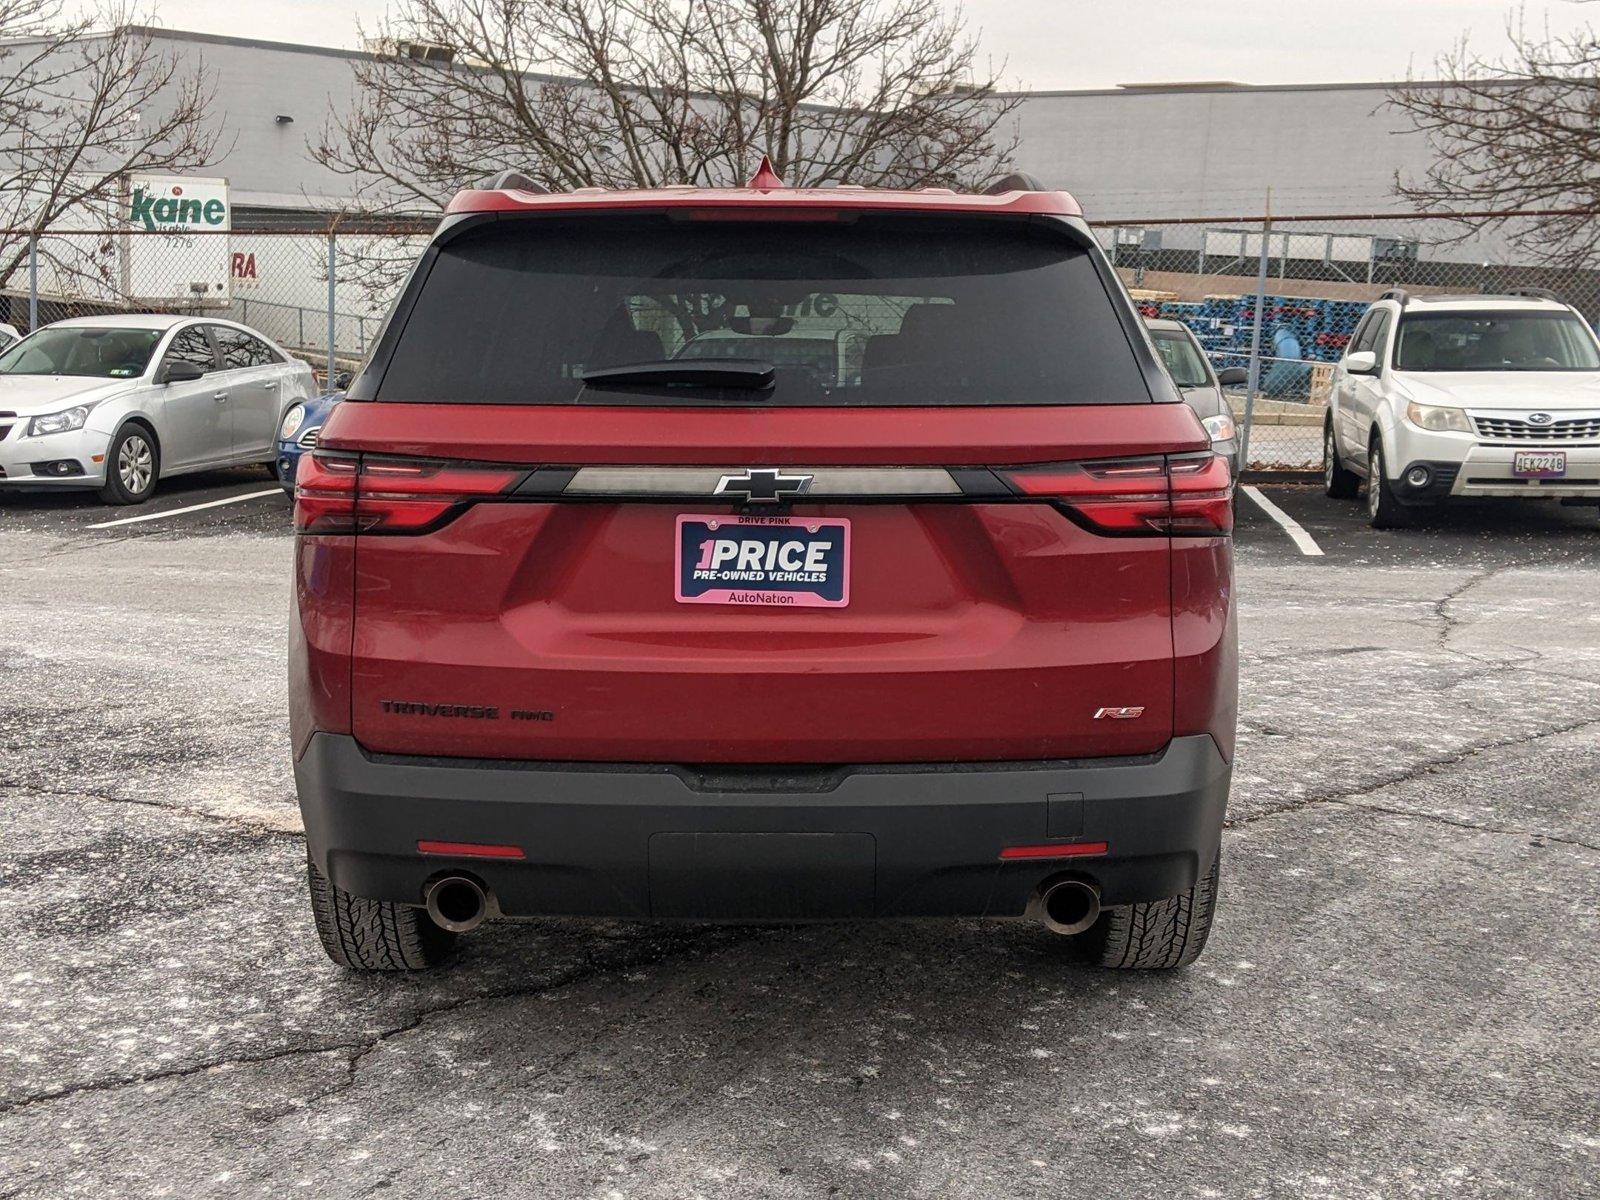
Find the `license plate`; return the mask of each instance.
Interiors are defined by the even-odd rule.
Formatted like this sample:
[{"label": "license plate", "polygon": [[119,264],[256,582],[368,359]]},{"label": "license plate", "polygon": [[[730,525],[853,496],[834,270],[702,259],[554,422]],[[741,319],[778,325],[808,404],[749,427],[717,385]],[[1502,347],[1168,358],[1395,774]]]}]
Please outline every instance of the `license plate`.
[{"label": "license plate", "polygon": [[1513,475],[1518,478],[1530,479],[1561,478],[1567,473],[1567,455],[1565,451],[1518,451],[1514,453],[1513,468]]},{"label": "license plate", "polygon": [[847,519],[690,515],[677,517],[676,568],[676,599],[680,602],[765,607],[842,607],[848,604],[850,523]]}]

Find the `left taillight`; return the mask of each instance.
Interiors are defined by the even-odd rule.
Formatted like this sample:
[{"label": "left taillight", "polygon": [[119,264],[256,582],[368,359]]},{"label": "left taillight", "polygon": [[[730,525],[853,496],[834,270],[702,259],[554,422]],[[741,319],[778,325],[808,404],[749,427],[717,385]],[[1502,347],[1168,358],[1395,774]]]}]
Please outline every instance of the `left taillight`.
[{"label": "left taillight", "polygon": [[302,457],[296,476],[295,525],[297,532],[312,534],[401,534],[426,532],[438,527],[475,501],[506,494],[527,474],[527,468],[318,452]]},{"label": "left taillight", "polygon": [[1152,456],[1134,459],[1081,462],[1022,468],[1004,472],[1008,484],[1022,495],[1052,500],[1081,523],[1096,532],[1115,535],[1220,536],[1231,532],[1233,525],[1231,478],[1226,459],[1209,452],[1197,455]]}]

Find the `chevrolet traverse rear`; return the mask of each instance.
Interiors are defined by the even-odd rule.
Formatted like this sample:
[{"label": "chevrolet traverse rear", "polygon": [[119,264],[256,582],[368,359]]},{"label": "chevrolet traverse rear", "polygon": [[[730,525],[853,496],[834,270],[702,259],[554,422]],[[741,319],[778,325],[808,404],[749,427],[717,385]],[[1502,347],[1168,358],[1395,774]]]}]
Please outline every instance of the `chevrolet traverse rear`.
[{"label": "chevrolet traverse rear", "polygon": [[369,970],[428,967],[484,918],[551,915],[733,921],[929,916],[1031,917],[1109,967],[1177,967],[1201,952],[1214,909],[1237,704],[1229,470],[1174,387],[1071,197],[1009,182],[985,194],[785,189],[769,177],[748,188],[542,194],[528,187],[491,187],[458,195],[407,283],[376,349],[298,471],[295,628],[290,663],[293,744],[316,926],[334,961]]}]

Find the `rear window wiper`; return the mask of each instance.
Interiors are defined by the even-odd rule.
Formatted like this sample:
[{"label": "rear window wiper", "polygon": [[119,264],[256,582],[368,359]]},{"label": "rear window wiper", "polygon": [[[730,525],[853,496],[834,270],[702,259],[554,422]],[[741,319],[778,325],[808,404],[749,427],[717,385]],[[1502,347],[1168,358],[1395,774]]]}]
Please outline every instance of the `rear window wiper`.
[{"label": "rear window wiper", "polygon": [[651,361],[591,369],[581,375],[582,382],[592,387],[669,386],[711,388],[730,388],[756,391],[771,389],[775,384],[776,370],[773,364],[757,360],[731,359],[688,359]]}]

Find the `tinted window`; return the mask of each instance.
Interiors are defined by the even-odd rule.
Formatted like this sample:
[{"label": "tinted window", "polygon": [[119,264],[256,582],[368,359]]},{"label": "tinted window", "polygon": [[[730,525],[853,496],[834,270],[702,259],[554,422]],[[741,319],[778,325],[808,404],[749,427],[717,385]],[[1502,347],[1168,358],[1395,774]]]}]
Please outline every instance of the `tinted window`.
[{"label": "tinted window", "polygon": [[1600,369],[1600,353],[1582,320],[1570,314],[1527,312],[1474,312],[1470,313],[1405,315],[1400,322],[1395,367],[1407,371],[1552,371]]},{"label": "tinted window", "polygon": [[1354,353],[1371,350],[1373,346],[1373,339],[1377,326],[1377,310],[1369,310],[1360,321],[1349,345],[1349,353]]},{"label": "tinted window", "polygon": [[1382,310],[1375,319],[1370,329],[1367,348],[1371,350],[1382,360],[1393,315],[1389,310]]},{"label": "tinted window", "polygon": [[[1122,403],[1149,401],[1149,392],[1111,299],[1088,253],[1063,240],[1019,227],[864,218],[859,224],[620,221],[508,223],[469,233],[443,247],[417,298],[378,387],[380,399],[534,404],[660,402],[663,396],[785,404],[861,405]],[[584,386],[581,375],[598,367],[665,360],[754,359],[774,366],[778,383],[770,393],[638,387],[626,392]]]},{"label": "tinted window", "polygon": [[1152,338],[1163,363],[1179,388],[1194,388],[1208,386],[1211,382],[1211,378],[1201,354],[1189,337],[1181,333],[1165,331],[1152,331]]},{"label": "tinted window", "polygon": [[224,370],[269,365],[280,361],[278,355],[262,340],[243,331],[224,326],[213,326],[212,331],[217,340]]},{"label": "tinted window", "polygon": [[208,372],[216,368],[212,347],[203,328],[198,326],[190,326],[176,335],[167,350],[164,361],[168,363],[176,361],[184,361],[193,363]]},{"label": "tinted window", "polygon": [[144,374],[152,354],[162,335],[162,330],[59,326],[44,329],[14,344],[0,356],[0,374],[27,375],[55,375],[112,378],[135,378]]}]

